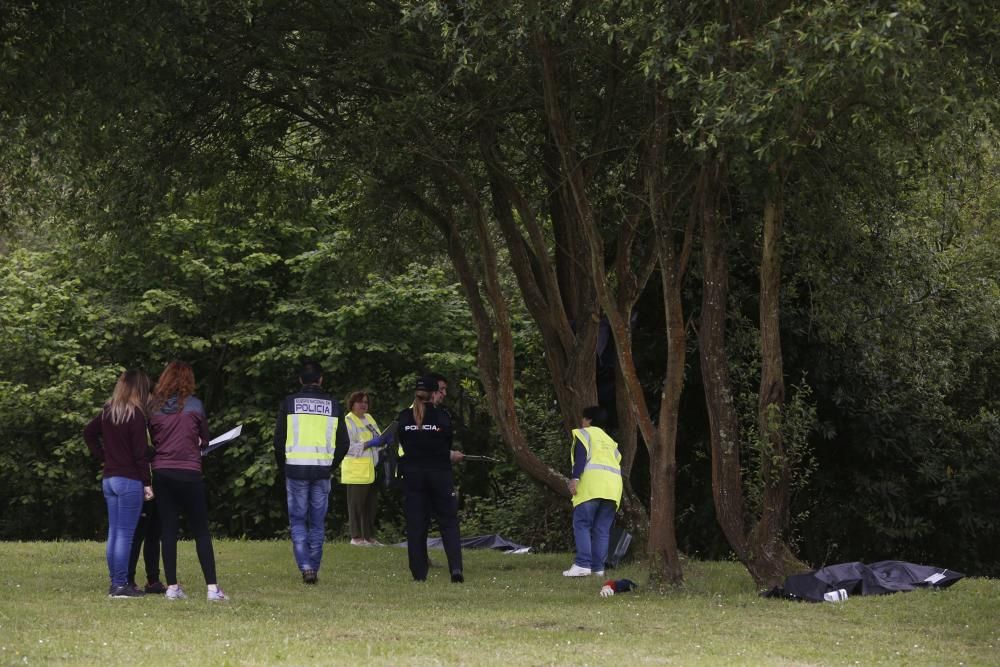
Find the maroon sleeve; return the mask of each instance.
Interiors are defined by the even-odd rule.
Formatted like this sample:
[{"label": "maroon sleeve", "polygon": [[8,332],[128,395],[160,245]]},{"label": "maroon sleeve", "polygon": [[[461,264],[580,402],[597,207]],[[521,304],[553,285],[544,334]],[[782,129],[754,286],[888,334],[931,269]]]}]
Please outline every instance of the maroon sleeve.
[{"label": "maroon sleeve", "polygon": [[101,423],[103,411],[88,423],[83,432],[83,436],[87,446],[93,458],[103,465],[105,460],[103,447],[101,441]]},{"label": "maroon sleeve", "polygon": [[146,420],[143,414],[134,414],[130,422],[129,433],[129,447],[134,461],[144,486],[151,486],[151,479],[149,453],[147,434]]}]

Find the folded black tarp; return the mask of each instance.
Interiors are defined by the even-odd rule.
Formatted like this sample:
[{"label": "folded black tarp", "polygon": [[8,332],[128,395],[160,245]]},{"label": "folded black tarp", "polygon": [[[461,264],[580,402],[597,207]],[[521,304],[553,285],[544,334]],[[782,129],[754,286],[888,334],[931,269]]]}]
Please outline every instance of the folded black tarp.
[{"label": "folded black tarp", "polygon": [[[462,548],[467,549],[494,549],[508,552],[527,553],[530,549],[530,547],[514,543],[497,534],[462,538],[461,541]],[[427,546],[430,548],[443,548],[442,542],[440,537],[433,537],[427,539]],[[405,541],[394,545],[400,547],[404,547],[408,544]]]},{"label": "folded black tarp", "polygon": [[764,597],[775,597],[816,602],[824,602],[824,593],[844,589],[849,597],[856,595],[880,595],[929,587],[946,588],[962,578],[963,574],[948,569],[910,563],[902,561],[882,561],[868,565],[858,562],[851,562],[828,566],[809,573],[789,576],[782,585],[764,593]]}]

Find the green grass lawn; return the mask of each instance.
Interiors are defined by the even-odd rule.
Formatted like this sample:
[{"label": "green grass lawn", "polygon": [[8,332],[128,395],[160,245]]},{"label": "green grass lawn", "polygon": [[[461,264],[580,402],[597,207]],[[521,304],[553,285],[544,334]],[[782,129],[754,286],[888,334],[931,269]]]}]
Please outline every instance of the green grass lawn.
[{"label": "green grass lawn", "polygon": [[[210,664],[214,665],[333,664],[554,664],[569,665],[678,664],[808,665],[813,664],[1000,665],[1000,580],[966,578],[947,590],[850,599],[840,604],[812,604],[760,599],[743,567],[734,563],[692,562],[686,567],[686,588],[662,596],[641,590],[601,599],[599,578],[566,579],[560,573],[572,561],[569,555],[511,555],[466,551],[466,585],[451,584],[444,567],[433,568],[427,583],[411,582],[402,548],[357,548],[341,543],[328,544],[319,585],[306,588],[294,567],[288,542],[216,541],[220,585],[233,597],[229,603],[208,603],[191,541],[180,543],[179,577],[191,599],[170,602],[157,595],[135,600],[108,600],[103,544],[91,542],[0,543],[0,664]],[[645,568],[636,563],[613,574],[645,582]],[[443,552],[432,550],[434,561],[444,564]]]}]

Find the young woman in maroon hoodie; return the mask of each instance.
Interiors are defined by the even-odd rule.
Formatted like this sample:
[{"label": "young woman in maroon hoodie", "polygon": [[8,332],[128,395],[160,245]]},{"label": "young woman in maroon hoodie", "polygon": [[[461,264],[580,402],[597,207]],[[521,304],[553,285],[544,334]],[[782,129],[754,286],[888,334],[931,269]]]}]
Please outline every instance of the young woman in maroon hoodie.
[{"label": "young woman in maroon hoodie", "polygon": [[166,599],[183,599],[187,597],[177,582],[177,538],[180,513],[184,514],[196,544],[196,550],[207,587],[207,600],[223,601],[229,598],[217,585],[214,553],[208,523],[206,488],[202,477],[201,450],[209,444],[207,420],[202,402],[194,394],[195,380],[191,365],[181,361],[171,361],[163,371],[153,391],[151,402],[150,430],[155,452],[152,464],[157,480],[157,505],[161,520],[163,567],[167,585]]},{"label": "young woman in maroon hoodie", "polygon": [[117,598],[141,597],[144,593],[128,584],[127,577],[131,544],[144,499],[152,498],[151,480],[147,446],[147,426],[145,408],[148,400],[150,381],[144,372],[132,369],[125,372],[119,377],[112,395],[99,414],[83,430],[84,439],[92,455],[102,463],[103,475],[102,486],[107,505],[109,525],[106,555],[110,579],[109,597]]}]

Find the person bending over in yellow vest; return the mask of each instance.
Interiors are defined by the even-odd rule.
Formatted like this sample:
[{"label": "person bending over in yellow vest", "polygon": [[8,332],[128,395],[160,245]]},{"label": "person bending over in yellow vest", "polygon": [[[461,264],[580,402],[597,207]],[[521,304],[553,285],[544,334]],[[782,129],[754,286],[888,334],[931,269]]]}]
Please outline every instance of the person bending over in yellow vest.
[{"label": "person bending over in yellow vest", "polygon": [[573,504],[573,527],[576,553],[573,565],[562,574],[568,577],[588,576],[592,574],[603,576],[612,524],[621,499],[623,486],[620,464],[621,458],[617,443],[602,429],[607,417],[606,411],[597,405],[583,409],[580,429],[573,429],[573,446],[571,450],[571,463],[573,467],[569,487]]},{"label": "person bending over in yellow vest", "polygon": [[338,468],[348,451],[350,443],[341,405],[321,388],[323,376],[320,364],[314,361],[306,361],[299,372],[300,391],[287,396],[281,403],[275,429],[274,446],[275,456],[278,467],[285,474],[288,512],[294,557],[305,584],[316,584],[322,558],[325,535],[325,522],[331,486],[331,473]]}]

